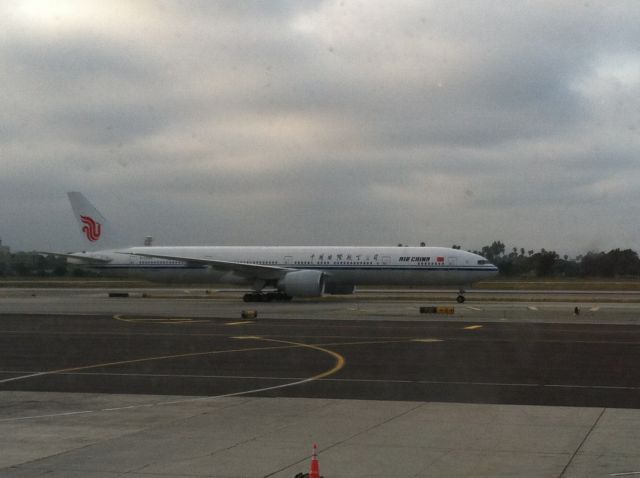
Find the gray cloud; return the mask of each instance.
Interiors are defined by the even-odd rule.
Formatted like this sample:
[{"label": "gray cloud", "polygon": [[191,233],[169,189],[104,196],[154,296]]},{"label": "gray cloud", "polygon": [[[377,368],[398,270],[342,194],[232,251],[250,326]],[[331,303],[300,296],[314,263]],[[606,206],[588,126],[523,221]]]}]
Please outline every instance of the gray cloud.
[{"label": "gray cloud", "polygon": [[460,243],[474,249],[497,238],[517,247],[546,247],[577,254],[591,247],[640,247],[636,223],[640,172],[637,160],[640,94],[640,9],[635,2],[564,2],[558,5],[524,1],[507,9],[492,2],[467,2],[454,6],[447,2],[206,2],[68,3],[61,1],[49,10],[29,8],[30,3],[4,5],[0,29],[0,139],[3,173],[0,177],[0,236],[20,249],[71,249],[81,244],[64,198],[66,190],[83,190],[137,243],[149,233],[165,243],[326,244]]}]

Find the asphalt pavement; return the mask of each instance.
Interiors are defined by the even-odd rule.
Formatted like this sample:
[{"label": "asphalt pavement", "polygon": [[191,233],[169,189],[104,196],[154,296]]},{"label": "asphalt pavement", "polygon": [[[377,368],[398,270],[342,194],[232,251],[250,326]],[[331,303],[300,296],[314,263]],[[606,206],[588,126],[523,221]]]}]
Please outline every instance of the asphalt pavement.
[{"label": "asphalt pavement", "polygon": [[[237,293],[182,290],[139,291],[127,298],[109,298],[106,290],[75,291],[62,289],[45,291],[1,291],[0,309],[0,476],[14,478],[186,478],[291,477],[309,470],[311,444],[319,443],[321,474],[327,478],[478,476],[482,477],[583,477],[632,476],[640,473],[640,373],[637,366],[640,349],[640,304],[625,296],[553,296],[553,300],[470,300],[462,306],[434,296],[368,296],[253,305],[259,317],[244,320],[239,313],[250,306],[238,301]],[[419,314],[423,305],[454,305],[454,314]]]},{"label": "asphalt pavement", "polygon": [[0,390],[14,390],[187,395],[253,395],[257,396],[543,405],[561,405],[640,408],[640,369],[629,365],[640,362],[640,328],[631,325],[520,323],[445,321],[418,322],[272,319],[238,320],[178,317],[5,315],[0,318]]}]

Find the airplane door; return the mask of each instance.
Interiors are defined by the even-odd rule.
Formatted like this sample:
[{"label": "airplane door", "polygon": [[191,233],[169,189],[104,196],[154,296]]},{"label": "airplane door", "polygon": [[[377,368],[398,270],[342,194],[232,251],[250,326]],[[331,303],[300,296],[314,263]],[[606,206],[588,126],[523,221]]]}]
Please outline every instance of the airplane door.
[{"label": "airplane door", "polygon": [[288,265],[292,263],[292,256],[285,256],[284,259],[284,265]]},{"label": "airplane door", "polygon": [[390,256],[383,256],[382,259],[382,264],[384,265],[388,265],[390,262]]},{"label": "airplane door", "polygon": [[447,265],[454,266],[457,264],[457,258],[455,257],[448,257],[447,260]]}]

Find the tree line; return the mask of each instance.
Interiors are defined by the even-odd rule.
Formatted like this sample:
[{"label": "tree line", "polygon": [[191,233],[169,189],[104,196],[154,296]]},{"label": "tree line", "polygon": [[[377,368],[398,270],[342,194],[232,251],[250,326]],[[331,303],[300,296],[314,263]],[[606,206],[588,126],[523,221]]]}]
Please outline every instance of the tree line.
[{"label": "tree line", "polygon": [[0,276],[37,277],[59,277],[69,275],[81,275],[84,273],[79,269],[72,270],[66,263],[66,258],[51,255],[44,256],[36,252],[17,252],[13,253],[0,255]]},{"label": "tree line", "polygon": [[560,256],[557,252],[543,249],[537,251],[514,247],[508,251],[504,243],[500,241],[493,241],[491,245],[484,246],[478,251],[471,251],[485,257],[499,268],[501,275],[514,277],[523,276],[548,277],[604,277],[608,278],[617,277],[640,277],[640,259],[637,252],[631,249],[613,249],[607,252],[592,252],[572,258],[567,255]]}]

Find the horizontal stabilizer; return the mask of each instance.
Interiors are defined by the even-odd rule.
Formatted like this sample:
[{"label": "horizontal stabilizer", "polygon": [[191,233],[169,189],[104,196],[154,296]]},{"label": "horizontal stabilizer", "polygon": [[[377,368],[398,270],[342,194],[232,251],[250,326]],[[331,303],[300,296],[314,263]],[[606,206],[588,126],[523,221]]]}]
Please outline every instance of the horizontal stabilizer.
[{"label": "horizontal stabilizer", "polygon": [[71,258],[79,260],[87,263],[88,264],[94,263],[95,264],[103,264],[111,262],[111,259],[104,259],[96,257],[85,255],[70,253],[62,253],[54,252],[38,251],[38,254],[45,255],[51,255],[60,257]]}]

